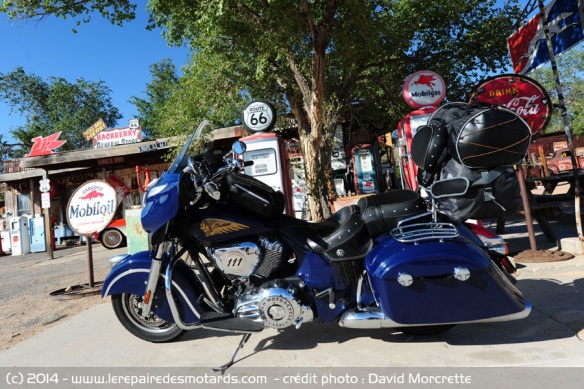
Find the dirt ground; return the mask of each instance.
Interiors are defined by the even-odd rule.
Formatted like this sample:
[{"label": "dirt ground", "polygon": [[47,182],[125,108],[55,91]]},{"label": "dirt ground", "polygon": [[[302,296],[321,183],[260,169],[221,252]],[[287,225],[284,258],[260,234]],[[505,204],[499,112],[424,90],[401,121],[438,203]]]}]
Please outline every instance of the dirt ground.
[{"label": "dirt ground", "polygon": [[[93,284],[97,287],[89,288],[90,274],[87,248],[83,246],[63,247],[54,251],[54,259],[49,259],[47,253],[35,253],[19,256],[0,256],[0,312],[2,312],[2,324],[0,328],[0,351],[6,350],[48,328],[97,304],[108,303],[110,299],[101,299],[99,287],[109,270],[108,259],[114,255],[127,252],[127,247],[108,251],[99,244],[92,244],[93,266]],[[76,292],[65,292],[69,286]]]}]

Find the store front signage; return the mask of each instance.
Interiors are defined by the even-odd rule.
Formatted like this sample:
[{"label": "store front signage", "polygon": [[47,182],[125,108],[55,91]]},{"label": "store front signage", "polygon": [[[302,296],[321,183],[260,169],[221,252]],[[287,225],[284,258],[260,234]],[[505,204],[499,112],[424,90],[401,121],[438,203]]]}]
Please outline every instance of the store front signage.
[{"label": "store front signage", "polygon": [[133,129],[129,127],[123,127],[125,128],[120,128],[103,131],[96,135],[93,139],[93,147],[96,148],[108,147],[120,145],[127,144],[137,143],[142,141],[142,130],[138,128]]},{"label": "store front signage", "polygon": [[105,122],[101,117],[98,121],[97,121],[90,127],[85,131],[83,133],[84,138],[88,141],[89,141],[102,131],[105,130],[107,126]]},{"label": "store front signage", "polygon": [[123,156],[119,156],[117,157],[106,158],[100,159],[98,161],[98,165],[100,166],[105,165],[109,165],[118,163],[122,163],[124,162],[124,158]]},{"label": "store front signage", "polygon": [[161,141],[163,142],[158,142],[147,146],[143,146],[139,148],[140,152],[146,152],[156,150],[162,148],[164,148],[168,146],[168,143],[165,141]]},{"label": "store front signage", "polygon": [[67,219],[69,227],[78,234],[83,236],[87,236],[103,230],[113,219],[117,206],[116,191],[108,182],[101,180],[91,180],[82,185],[74,192],[69,200],[67,207]]}]

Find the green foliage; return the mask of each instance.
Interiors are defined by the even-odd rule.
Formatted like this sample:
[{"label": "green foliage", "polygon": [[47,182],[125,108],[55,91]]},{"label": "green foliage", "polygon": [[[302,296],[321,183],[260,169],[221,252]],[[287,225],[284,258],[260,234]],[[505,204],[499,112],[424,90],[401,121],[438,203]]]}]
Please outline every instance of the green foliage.
[{"label": "green foliage", "polygon": [[104,85],[103,81],[95,82],[90,82],[80,78],[73,84],[63,78],[55,77],[50,77],[46,81],[33,74],[28,74],[20,67],[9,73],[0,73],[0,100],[4,100],[12,110],[26,117],[26,124],[10,129],[11,134],[29,149],[32,144],[31,139],[37,136],[45,136],[62,131],[61,139],[68,140],[59,150],[65,150],[85,148],[88,144],[81,134],[101,117],[109,127],[113,127],[122,116],[112,104],[110,96],[111,90]]},{"label": "green foliage", "polygon": [[[581,46],[564,53],[556,58],[558,72],[567,113],[569,118],[570,128],[572,134],[579,137],[584,135],[584,50]],[[545,89],[549,92],[555,105],[559,103],[555,79],[550,63],[530,72],[528,76],[540,82]],[[549,126],[545,129],[545,133],[561,131],[564,132],[564,127],[561,109],[555,108]]]},{"label": "green foliage", "polygon": [[152,81],[146,86],[146,98],[132,96],[130,102],[135,105],[139,113],[136,117],[139,119],[144,132],[145,136],[152,138],[165,134],[162,125],[165,119],[164,106],[174,92],[178,83],[179,77],[176,71],[176,68],[170,59],[163,59],[157,63],[150,65],[149,69],[152,75]]},{"label": "green foliage", "polygon": [[[322,209],[331,186],[326,177],[330,167],[332,127],[343,120],[374,133],[385,133],[394,128],[401,118],[411,110],[400,97],[401,85],[410,74],[423,69],[435,71],[443,77],[447,85],[447,101],[463,100],[485,74],[495,74],[508,66],[506,38],[515,30],[521,10],[515,0],[511,0],[500,7],[497,0],[314,0],[149,0],[150,27],[160,26],[170,43],[179,44],[188,42],[194,57],[177,85],[168,85],[174,92],[165,98],[163,107],[155,110],[158,130],[167,134],[180,133],[192,128],[203,117],[222,125],[236,121],[245,102],[252,98],[270,99],[276,103],[281,117],[293,116],[296,120],[307,165],[307,180],[311,197],[320,203],[311,202],[311,212],[315,206]],[[131,1],[127,0],[33,0],[29,2],[3,1],[4,10],[27,15],[28,9],[50,11],[51,7],[63,7],[54,14],[71,16],[96,10],[111,21],[124,21],[130,18]],[[312,220],[322,218],[324,214],[319,212]]]},{"label": "green foliage", "polygon": [[[303,83],[310,88],[315,83],[314,64],[315,45],[323,43],[326,47],[325,94],[322,103],[337,107],[342,118],[370,128],[392,127],[409,109],[400,97],[401,84],[409,74],[422,69],[430,69],[442,75],[448,86],[448,100],[462,100],[483,75],[499,71],[507,65],[506,37],[512,32],[519,10],[517,5],[496,9],[494,1],[474,0],[454,0],[438,2],[432,0],[406,1],[361,0],[300,2],[283,0],[275,2],[255,1],[176,1],[150,0],[149,5],[154,23],[164,28],[167,38],[174,43],[189,42],[194,49],[220,55],[237,68],[246,92],[261,85],[285,96],[288,108],[295,104],[307,108]],[[328,20],[329,25],[318,25],[324,20],[325,12],[334,12],[334,17]],[[266,96],[251,94],[257,98]]]},{"label": "green foliage", "polygon": [[18,0],[2,0],[0,3],[0,12],[6,13],[11,19],[19,20],[30,19],[41,20],[51,15],[64,19],[70,18],[77,19],[77,25],[90,21],[92,14],[99,13],[113,24],[121,26],[124,22],[135,19],[135,11],[136,5],[131,3],[127,0]]}]

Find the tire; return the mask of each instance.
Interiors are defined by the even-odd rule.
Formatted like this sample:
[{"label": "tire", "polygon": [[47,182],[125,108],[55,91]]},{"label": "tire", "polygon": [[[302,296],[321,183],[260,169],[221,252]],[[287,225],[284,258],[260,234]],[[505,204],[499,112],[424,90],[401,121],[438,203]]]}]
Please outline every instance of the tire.
[{"label": "tire", "polygon": [[120,323],[131,333],[140,339],[155,343],[160,343],[173,341],[183,335],[186,331],[180,328],[174,323],[168,322],[153,314],[147,320],[141,316],[142,297],[132,294],[117,294],[111,296],[113,309]]},{"label": "tire", "polygon": [[125,236],[120,230],[116,229],[106,229],[101,235],[100,240],[103,246],[108,249],[116,249],[125,246],[126,242]]},{"label": "tire", "polygon": [[426,336],[439,334],[452,328],[457,324],[446,324],[442,325],[434,325],[422,326],[402,327],[397,329],[404,333],[411,335],[422,336]]}]

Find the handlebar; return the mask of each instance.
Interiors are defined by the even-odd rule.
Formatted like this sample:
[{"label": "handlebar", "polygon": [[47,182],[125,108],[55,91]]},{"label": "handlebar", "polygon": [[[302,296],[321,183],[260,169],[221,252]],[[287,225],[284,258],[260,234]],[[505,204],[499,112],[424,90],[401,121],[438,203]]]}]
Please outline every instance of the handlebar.
[{"label": "handlebar", "polygon": [[207,157],[211,154],[208,149],[204,153],[196,156],[189,156],[187,165],[183,170],[184,173],[189,174],[194,186],[195,198],[190,203],[191,206],[199,202],[205,193],[212,199],[216,201],[220,199],[221,195],[219,188],[224,177],[229,173],[236,170],[240,170],[244,167],[253,165],[254,161],[246,161],[233,157],[228,157],[230,154],[234,156],[233,150],[223,157],[224,165],[218,168],[216,161],[209,161]]}]

